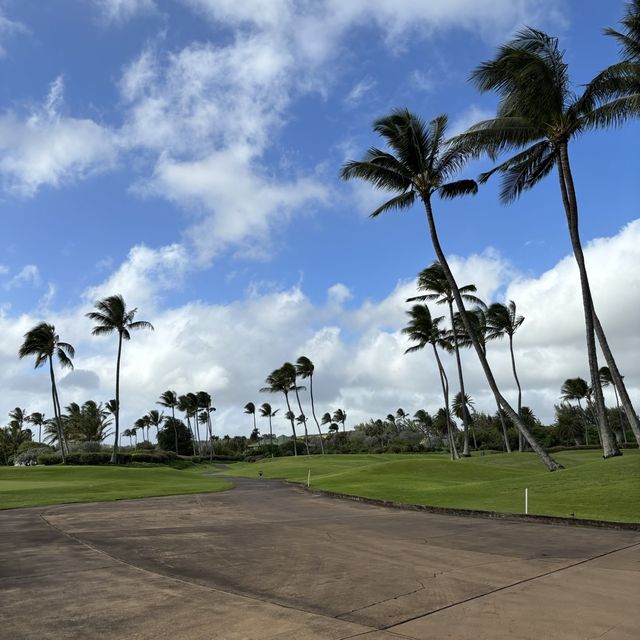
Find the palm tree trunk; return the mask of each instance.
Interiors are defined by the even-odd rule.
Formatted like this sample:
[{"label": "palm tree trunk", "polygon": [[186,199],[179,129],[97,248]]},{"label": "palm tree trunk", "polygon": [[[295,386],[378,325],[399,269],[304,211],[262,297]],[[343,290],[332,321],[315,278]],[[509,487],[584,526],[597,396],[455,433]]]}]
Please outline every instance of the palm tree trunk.
[{"label": "palm tree trunk", "polygon": [[304,435],[304,441],[308,457],[310,454],[308,439],[308,434],[306,417],[302,408],[298,390],[296,381],[294,384],[294,388],[300,413],[303,417]]},{"label": "palm tree trunk", "polygon": [[273,442],[272,421],[272,416],[270,412],[269,415],[269,424],[270,444],[270,451],[272,459],[274,457],[273,448]]},{"label": "palm tree trunk", "polygon": [[173,421],[172,423],[174,431],[175,447],[175,453],[178,454],[178,437],[176,424],[175,419],[176,421],[175,414],[175,406],[171,405]]},{"label": "palm tree trunk", "polygon": [[470,457],[469,444],[469,426],[468,415],[466,411],[466,407],[465,398],[466,398],[461,360],[459,350],[457,332],[455,326],[454,319],[453,304],[451,300],[449,300],[450,321],[451,321],[454,343],[454,347],[458,373],[461,396],[463,407],[462,416],[464,428],[463,457]]},{"label": "palm tree trunk", "polygon": [[588,360],[597,421],[604,458],[614,457],[622,454],[616,442],[607,420],[599,372],[595,340],[594,313],[593,303],[579,232],[577,203],[569,161],[567,143],[559,145],[557,152],[558,170],[561,190],[573,251],[579,270],[585,321]]},{"label": "palm tree trunk", "polygon": [[448,437],[450,448],[450,456],[452,460],[456,460],[460,457],[458,453],[450,417],[449,404],[449,393],[448,380],[437,350],[436,345],[432,343],[432,345],[438,366],[445,405],[445,413]]},{"label": "palm tree trunk", "polygon": [[66,449],[67,456],[70,452],[66,436],[64,423],[62,421],[62,413],[61,406],[57,389],[57,385],[54,380],[54,393],[57,410],[60,421],[61,441],[61,449]]},{"label": "palm tree trunk", "polygon": [[119,392],[120,374],[120,368],[123,336],[121,332],[119,332],[118,350],[117,354],[116,373],[115,405],[115,424],[114,445],[111,460],[111,464],[117,464],[118,460],[118,447],[120,428],[119,430],[120,422],[120,396]]},{"label": "palm tree trunk", "polygon": [[511,453],[511,449],[508,437],[508,433],[505,420],[500,407],[497,403],[498,414],[501,425],[503,435],[503,439],[505,444],[505,449],[507,453]]},{"label": "palm tree trunk", "polygon": [[[509,333],[509,343],[512,367],[513,374],[515,379],[518,391],[518,401],[517,410],[519,415],[521,414],[522,406],[522,390],[517,373],[514,354],[513,345],[513,335]],[[524,443],[521,431],[518,434],[518,451],[522,452],[524,448]],[[506,442],[508,443],[508,439]],[[510,451],[510,447],[508,450]],[[504,421],[503,424],[504,427]]]},{"label": "palm tree trunk", "polygon": [[52,358],[50,356],[49,358],[50,375],[52,388],[52,397],[54,412],[54,418],[56,422],[61,452],[62,464],[66,464],[66,460],[64,448],[64,440],[61,419],[58,409],[57,398],[57,390],[55,380],[55,376],[53,368]]},{"label": "palm tree trunk", "polygon": [[581,403],[579,398],[577,398],[578,405],[583,418],[584,428],[584,436],[585,446],[589,446],[588,433],[588,422],[586,417],[586,413],[583,408],[582,409]]},{"label": "palm tree trunk", "polygon": [[209,431],[210,441],[210,462],[212,462],[214,453],[214,446],[213,429],[211,417],[211,404],[212,403],[208,402],[207,407],[207,419]]},{"label": "palm tree trunk", "polygon": [[291,409],[288,397],[288,393],[284,393],[288,410],[290,417],[291,427],[292,425],[294,452],[294,457],[297,457],[297,446],[296,439],[297,441],[297,436],[295,428],[295,421]]},{"label": "palm tree trunk", "polygon": [[615,384],[613,386],[614,393],[616,400],[617,414],[618,414],[620,429],[621,438],[621,442],[626,445],[627,443],[624,422],[622,418],[619,400],[618,393]]},{"label": "palm tree trunk", "polygon": [[423,200],[426,212],[432,243],[453,294],[467,332],[475,349],[488,382],[496,400],[523,435],[533,450],[541,459],[549,471],[554,471],[564,468],[561,464],[554,460],[541,446],[507,401],[500,393],[488,362],[476,337],[468,318],[461,295],[439,241],[430,200],[425,196]]},{"label": "palm tree trunk", "polygon": [[[593,317],[595,330],[597,337],[613,379],[614,389],[619,392],[623,407],[628,420],[637,443],[640,447],[640,419],[635,411],[628,394],[627,390],[612,353],[598,317],[594,308]],[[623,429],[625,445],[626,443],[626,434]]]},{"label": "palm tree trunk", "polygon": [[321,453],[323,456],[325,452],[324,447],[322,433],[320,426],[315,413],[314,399],[313,392],[313,374],[310,374],[309,378],[310,380],[310,396],[312,412],[312,415],[317,426],[319,434],[321,449]]}]

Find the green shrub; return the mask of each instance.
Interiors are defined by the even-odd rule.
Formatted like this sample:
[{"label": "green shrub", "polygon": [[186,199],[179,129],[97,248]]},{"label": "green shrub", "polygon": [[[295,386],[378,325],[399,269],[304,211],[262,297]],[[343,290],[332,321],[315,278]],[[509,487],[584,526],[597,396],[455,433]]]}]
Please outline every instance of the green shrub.
[{"label": "green shrub", "polygon": [[19,465],[24,465],[29,466],[37,464],[39,456],[46,453],[51,452],[51,448],[45,445],[46,446],[38,446],[25,449],[18,453],[14,458],[14,464]]},{"label": "green shrub", "polygon": [[148,451],[146,452],[136,452],[131,455],[131,462],[141,462],[157,464],[167,464],[170,460],[170,456],[166,452],[162,451]]},{"label": "green shrub", "polygon": [[43,453],[38,456],[37,460],[38,464],[47,466],[51,465],[62,464],[62,457],[60,453]]}]

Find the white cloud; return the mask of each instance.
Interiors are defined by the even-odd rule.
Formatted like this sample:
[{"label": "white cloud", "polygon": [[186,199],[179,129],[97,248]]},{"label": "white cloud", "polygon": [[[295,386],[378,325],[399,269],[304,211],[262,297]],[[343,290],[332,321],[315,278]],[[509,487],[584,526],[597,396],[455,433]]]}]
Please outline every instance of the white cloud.
[{"label": "white cloud", "polygon": [[375,87],[377,83],[371,78],[364,78],[355,84],[344,99],[345,104],[350,108],[357,106]]},{"label": "white cloud", "polygon": [[9,19],[5,14],[2,8],[0,6],[0,58],[3,58],[6,54],[6,50],[4,44],[5,41],[16,33],[23,33],[27,32],[26,26],[16,21]]},{"label": "white cloud", "polygon": [[7,282],[3,287],[7,290],[15,289],[25,286],[37,287],[41,284],[41,278],[37,265],[30,264],[24,266],[20,271]]},{"label": "white cloud", "polygon": [[94,5],[97,7],[103,20],[107,23],[122,23],[127,21],[138,14],[146,14],[153,13],[158,8],[153,0],[93,0]]},{"label": "white cloud", "polygon": [[0,113],[0,177],[5,190],[22,197],[31,197],[44,185],[56,187],[112,167],[116,156],[116,145],[113,133],[92,120],[62,116],[64,84],[61,76],[52,83],[43,104],[35,106],[24,118],[12,112]]},{"label": "white cloud", "polygon": [[466,131],[472,126],[482,121],[494,118],[495,116],[495,112],[488,109],[482,108],[474,104],[472,104],[455,118],[450,122],[448,134],[451,137],[458,135]]}]

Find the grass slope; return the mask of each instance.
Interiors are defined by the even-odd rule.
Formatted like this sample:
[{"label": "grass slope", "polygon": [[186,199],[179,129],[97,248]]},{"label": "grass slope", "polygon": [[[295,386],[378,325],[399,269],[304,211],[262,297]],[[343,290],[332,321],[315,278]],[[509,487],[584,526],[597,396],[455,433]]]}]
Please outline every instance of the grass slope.
[{"label": "grass slope", "polygon": [[439,454],[411,455],[333,455],[265,460],[252,464],[236,464],[226,475],[256,477],[261,469],[266,478],[283,478],[304,484],[311,468],[311,487],[361,496],[414,504],[520,513],[524,511],[524,488],[529,488],[529,513],[538,514],[635,522],[640,522],[640,451],[626,451],[621,458],[603,460],[598,451],[576,451],[553,454],[566,468],[562,471],[549,473],[532,453],[479,455],[453,463],[446,456]]},{"label": "grass slope", "polygon": [[0,509],[48,505],[66,503],[108,501],[121,499],[221,491],[231,487],[232,483],[202,475],[208,468],[199,466],[181,470],[163,466],[135,467],[87,466],[38,466],[34,467],[0,467]]}]

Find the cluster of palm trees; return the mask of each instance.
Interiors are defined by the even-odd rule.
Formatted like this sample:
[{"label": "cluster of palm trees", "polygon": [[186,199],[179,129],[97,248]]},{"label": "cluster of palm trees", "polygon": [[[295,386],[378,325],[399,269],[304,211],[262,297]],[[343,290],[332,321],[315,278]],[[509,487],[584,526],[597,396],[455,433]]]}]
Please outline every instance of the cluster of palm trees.
[{"label": "cluster of palm trees", "polygon": [[[322,430],[315,411],[315,405],[313,389],[313,379],[315,367],[312,361],[306,356],[301,356],[296,360],[296,364],[287,361],[279,368],[271,372],[265,381],[267,386],[261,388],[259,392],[280,393],[284,395],[287,410],[284,415],[290,423],[293,436],[293,446],[294,456],[298,456],[296,423],[304,429],[304,444],[307,454],[310,454],[308,423],[308,419],[303,409],[300,392],[306,390],[305,386],[298,384],[298,378],[309,381],[309,390],[311,413],[318,432],[321,454],[325,453]],[[269,418],[269,425],[270,443],[273,443],[272,419],[279,409],[273,410],[269,403],[264,403],[260,410],[262,416]],[[256,406],[252,401],[245,405],[245,413],[253,415],[254,431],[257,435],[256,414]],[[333,421],[345,423],[347,414],[340,408],[333,414],[342,418]],[[299,412],[298,416],[291,408],[290,394],[294,395]],[[331,416],[327,412],[322,419],[322,424],[332,423]],[[325,420],[328,415],[330,420]]]},{"label": "cluster of palm trees", "polygon": [[[500,391],[480,340],[474,329],[474,321],[465,306],[465,295],[456,282],[439,239],[434,209],[434,198],[448,199],[477,193],[479,185],[497,174],[502,176],[501,200],[507,204],[536,185],[555,169],[558,177],[564,214],[568,225],[572,248],[579,269],[585,324],[587,355],[598,431],[604,458],[622,455],[607,419],[599,372],[595,340],[599,343],[635,437],[640,445],[640,421],[634,409],[594,306],[579,231],[579,211],[569,154],[570,142],[577,136],[593,129],[619,125],[628,119],[640,115],[640,0],[634,0],[628,4],[621,31],[606,30],[621,43],[621,60],[603,71],[579,93],[570,82],[567,65],[557,39],[533,28],[525,28],[510,41],[499,48],[494,58],[479,65],[470,76],[481,92],[495,92],[500,99],[495,117],[478,123],[460,135],[447,139],[448,116],[442,114],[427,123],[406,109],[398,109],[374,122],[374,129],[385,141],[388,149],[370,148],[363,161],[349,161],[342,167],[341,176],[344,180],[360,179],[394,195],[370,214],[374,218],[385,212],[408,209],[418,202],[423,206],[433,247],[459,313],[460,321],[477,356],[496,402],[550,471],[562,468],[537,442],[517,411]],[[493,160],[506,153],[507,158],[475,180],[456,177],[469,160],[486,156]]]},{"label": "cluster of palm trees", "polygon": [[[448,312],[449,328],[444,327],[444,316],[433,317],[428,304],[417,304],[407,311],[410,319],[403,332],[414,344],[405,353],[417,352],[428,346],[433,350],[439,374],[443,396],[449,448],[452,459],[458,459],[455,432],[451,419],[451,409],[462,420],[464,429],[463,456],[470,456],[469,428],[471,423],[469,407],[469,397],[465,389],[463,369],[460,354],[460,349],[473,347],[470,330],[481,348],[483,356],[487,358],[487,342],[508,336],[513,374],[518,391],[517,409],[518,415],[522,414],[522,391],[516,368],[513,341],[514,335],[524,321],[524,317],[518,314],[515,302],[510,301],[506,304],[498,302],[488,305],[475,295],[477,290],[474,284],[463,285],[458,287],[461,298],[474,306],[467,314],[469,329],[464,324],[461,312],[455,312],[453,290],[440,263],[435,262],[418,275],[417,287],[423,294],[409,298],[407,302],[431,300],[438,305],[446,305]],[[455,395],[452,405],[449,401],[449,381],[438,350],[455,354],[459,385],[459,392]],[[496,400],[506,451],[511,452],[504,414]],[[518,450],[522,451],[524,444],[521,431]]]}]

